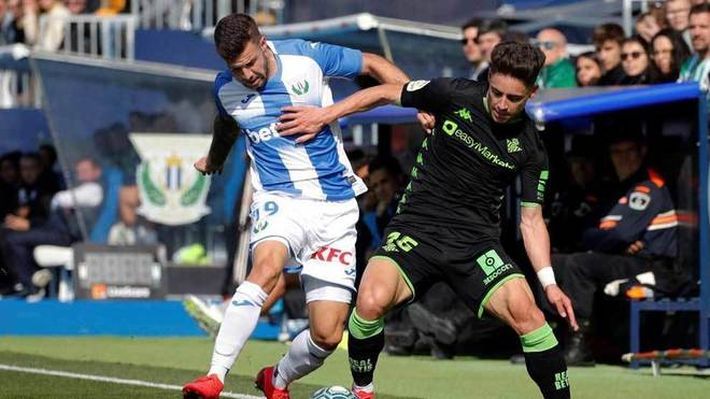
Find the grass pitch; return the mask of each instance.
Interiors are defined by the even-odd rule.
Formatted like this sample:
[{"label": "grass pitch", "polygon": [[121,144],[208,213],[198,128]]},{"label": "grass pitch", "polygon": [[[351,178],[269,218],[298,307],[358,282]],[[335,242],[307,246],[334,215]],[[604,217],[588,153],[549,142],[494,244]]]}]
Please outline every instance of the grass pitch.
[{"label": "grass pitch", "polygon": [[[179,386],[205,372],[211,355],[212,341],[206,338],[171,338],[161,339],[97,337],[0,337],[0,365],[37,368],[71,373],[95,375]],[[377,372],[378,399],[419,398],[540,398],[539,392],[527,375],[524,366],[516,366],[502,360],[486,360],[464,357],[451,361],[439,361],[424,357],[391,357],[383,354]],[[598,366],[594,368],[572,368],[569,372],[574,398],[588,399],[669,398],[706,398],[710,389],[710,377],[668,375],[654,379],[647,368],[637,371],[615,366]],[[178,390],[163,389],[0,370],[0,398],[180,398]],[[273,342],[250,341],[247,345],[235,368],[228,378],[226,390],[258,397],[260,392],[253,388],[252,378],[263,365],[274,363],[287,349],[285,345]],[[350,382],[346,352],[338,350],[326,363],[324,367],[291,387],[292,399],[307,399],[310,393],[322,386],[337,385],[348,386]]]}]

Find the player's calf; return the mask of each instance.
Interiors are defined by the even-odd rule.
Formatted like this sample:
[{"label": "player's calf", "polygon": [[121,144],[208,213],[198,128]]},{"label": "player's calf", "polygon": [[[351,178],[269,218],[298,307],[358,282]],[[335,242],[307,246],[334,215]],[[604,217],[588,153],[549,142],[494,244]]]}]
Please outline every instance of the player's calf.
[{"label": "player's calf", "polygon": [[384,347],[384,321],[381,317],[375,320],[368,320],[360,316],[355,309],[351,315],[348,325],[349,334],[348,339],[349,362],[354,382],[354,389],[363,393],[372,393],[374,389],[373,382],[374,373],[379,355]]},{"label": "player's calf", "polygon": [[563,399],[570,398],[570,390],[567,372],[567,368],[562,351],[549,325],[546,322],[542,327],[521,336],[521,340],[528,373],[538,386],[542,393],[545,399]]},{"label": "player's calf", "polygon": [[545,399],[565,399],[570,397],[570,391],[565,360],[557,340],[539,308],[535,304],[531,291],[524,279],[514,279],[503,284],[491,297],[490,301],[485,305],[488,310],[509,325],[519,334],[529,375],[538,386]]}]

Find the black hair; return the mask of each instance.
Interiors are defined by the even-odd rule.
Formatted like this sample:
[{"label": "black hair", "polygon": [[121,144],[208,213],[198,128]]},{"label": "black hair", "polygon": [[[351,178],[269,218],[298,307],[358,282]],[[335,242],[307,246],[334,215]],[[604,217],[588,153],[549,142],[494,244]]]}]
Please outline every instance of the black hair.
[{"label": "black hair", "polygon": [[533,87],[545,60],[545,55],[540,49],[528,43],[512,42],[503,42],[496,45],[491,55],[490,74],[498,73],[511,76],[520,80],[528,87]]},{"label": "black hair", "polygon": [[245,14],[235,13],[222,18],[218,23],[214,31],[214,39],[218,54],[227,62],[232,62],[243,52],[248,42],[252,41],[256,43],[261,36],[257,25],[253,18]]}]

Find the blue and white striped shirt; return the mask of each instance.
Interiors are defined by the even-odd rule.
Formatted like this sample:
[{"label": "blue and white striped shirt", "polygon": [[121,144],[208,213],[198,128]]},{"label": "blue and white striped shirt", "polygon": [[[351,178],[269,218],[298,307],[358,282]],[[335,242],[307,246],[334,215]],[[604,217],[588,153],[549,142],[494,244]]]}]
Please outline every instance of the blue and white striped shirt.
[{"label": "blue and white striped shirt", "polygon": [[269,78],[264,87],[254,90],[246,87],[234,78],[229,70],[217,74],[214,87],[217,106],[221,115],[233,117],[248,138],[247,151],[252,161],[252,183],[256,191],[267,191],[294,197],[336,201],[350,199],[366,191],[366,186],[353,172],[344,150],[340,129],[337,122],[325,127],[323,131],[307,143],[295,144],[295,136],[281,137],[275,129],[282,107],[293,105],[327,106],[333,103],[332,94],[328,84],[328,77],[354,78],[362,69],[362,53],[357,50],[331,45],[300,40],[284,40],[267,43],[276,56],[277,68],[275,75]]}]

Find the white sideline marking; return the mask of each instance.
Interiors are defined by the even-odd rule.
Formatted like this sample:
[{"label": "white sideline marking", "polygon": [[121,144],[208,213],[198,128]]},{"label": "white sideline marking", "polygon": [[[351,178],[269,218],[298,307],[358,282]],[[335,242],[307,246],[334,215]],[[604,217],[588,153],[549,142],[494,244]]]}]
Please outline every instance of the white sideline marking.
[{"label": "white sideline marking", "polygon": [[[146,381],[130,379],[126,379],[95,375],[83,374],[53,370],[34,368],[22,367],[4,364],[0,364],[0,370],[14,371],[35,374],[47,375],[77,379],[113,383],[126,385],[141,386],[146,387],[181,391],[182,387],[177,385],[163,384]],[[220,396],[225,398],[246,399],[263,399],[263,397],[229,392],[223,392]]]}]

